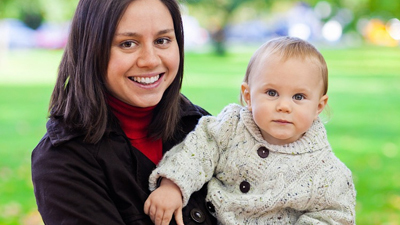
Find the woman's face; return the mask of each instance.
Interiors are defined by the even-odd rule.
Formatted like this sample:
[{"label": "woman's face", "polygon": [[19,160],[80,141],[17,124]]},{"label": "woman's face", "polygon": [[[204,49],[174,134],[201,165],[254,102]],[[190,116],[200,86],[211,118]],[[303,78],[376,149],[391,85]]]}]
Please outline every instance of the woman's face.
[{"label": "woman's face", "polygon": [[121,19],[117,27],[112,44],[106,79],[106,85],[108,90],[113,96],[126,103],[138,107],[148,107],[156,105],[159,103],[165,91],[170,85],[176,77],[178,71],[180,60],[178,44],[175,35],[173,20],[167,7],[160,0],[136,0],[131,2]]}]

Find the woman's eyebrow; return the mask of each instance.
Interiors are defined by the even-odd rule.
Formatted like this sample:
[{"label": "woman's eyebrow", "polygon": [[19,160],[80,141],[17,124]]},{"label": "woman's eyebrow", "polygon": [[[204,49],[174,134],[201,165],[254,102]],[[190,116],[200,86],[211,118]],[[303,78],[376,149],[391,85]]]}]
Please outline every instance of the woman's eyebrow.
[{"label": "woman's eyebrow", "polygon": [[136,33],[132,32],[123,32],[119,33],[116,33],[115,36],[140,36]]},{"label": "woman's eyebrow", "polygon": [[[116,33],[115,36],[128,36],[130,37],[141,36],[141,35],[135,32],[123,32],[119,33]],[[169,33],[174,32],[174,29],[170,28],[172,29],[168,29],[162,30],[158,32],[157,31],[157,35],[161,35]]]},{"label": "woman's eyebrow", "polygon": [[159,31],[158,34],[159,35],[165,34],[168,33],[174,32],[174,30],[172,27],[171,29],[167,29]]}]

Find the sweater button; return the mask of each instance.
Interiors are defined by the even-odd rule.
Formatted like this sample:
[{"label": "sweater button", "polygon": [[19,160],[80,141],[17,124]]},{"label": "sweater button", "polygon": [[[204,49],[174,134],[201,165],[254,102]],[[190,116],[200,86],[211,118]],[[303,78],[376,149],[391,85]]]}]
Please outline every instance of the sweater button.
[{"label": "sweater button", "polygon": [[205,221],[205,217],[204,213],[200,210],[196,208],[195,208],[190,211],[190,213],[191,219],[197,223],[199,223],[199,224],[204,222]]},{"label": "sweater button", "polygon": [[240,183],[240,191],[243,193],[247,193],[250,189],[250,184],[246,181],[244,181]]},{"label": "sweater button", "polygon": [[213,204],[209,201],[206,203],[206,206],[209,212],[211,213],[215,213],[215,208]]},{"label": "sweater button", "polygon": [[262,147],[258,149],[257,152],[259,156],[259,157],[264,158],[268,157],[269,153],[269,150],[267,148],[263,147]]}]

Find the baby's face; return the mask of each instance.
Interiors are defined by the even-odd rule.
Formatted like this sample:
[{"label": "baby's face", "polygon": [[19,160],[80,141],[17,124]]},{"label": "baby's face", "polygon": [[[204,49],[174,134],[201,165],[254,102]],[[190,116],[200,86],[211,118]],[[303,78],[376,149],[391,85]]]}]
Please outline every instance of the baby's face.
[{"label": "baby's face", "polygon": [[271,144],[284,145],[296,141],[310,128],[313,122],[324,108],[327,102],[328,97],[322,94],[323,82],[320,69],[314,64],[306,60],[294,58],[283,61],[278,57],[272,55],[261,59],[255,66],[249,78],[248,84],[243,84],[242,89],[242,93],[250,111],[252,111],[254,121],[259,127],[264,139]]}]

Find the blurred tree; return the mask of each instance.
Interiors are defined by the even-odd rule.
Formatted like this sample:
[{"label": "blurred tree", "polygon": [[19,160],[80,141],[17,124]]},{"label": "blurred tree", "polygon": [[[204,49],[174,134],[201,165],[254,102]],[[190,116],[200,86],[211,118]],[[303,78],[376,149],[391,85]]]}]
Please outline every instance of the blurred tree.
[{"label": "blurred tree", "polygon": [[[253,10],[248,10],[250,13],[246,19],[255,19],[262,14],[271,11],[276,4],[294,3],[300,1],[296,0],[211,0],[180,0],[186,4],[189,10],[189,14],[194,15],[209,31],[217,53],[222,54],[225,52],[225,43],[224,30],[228,24],[233,22],[237,18],[241,16],[245,10],[250,8]],[[400,1],[386,0],[323,0],[332,6],[332,11],[329,17],[323,19],[326,21],[334,17],[342,17],[343,9],[347,9],[351,11],[352,21],[344,26],[345,31],[356,29],[357,21],[361,18],[372,18],[377,17],[386,21],[392,18],[396,18],[400,19]],[[319,0],[302,0],[313,8],[318,3],[323,1]]]},{"label": "blurred tree", "polygon": [[19,5],[18,5],[16,0],[1,0],[0,3],[0,18],[17,18],[19,9]]},{"label": "blurred tree", "polygon": [[[364,17],[381,17],[385,19],[389,19],[395,17],[400,19],[400,1],[386,0],[323,0],[329,3],[335,7],[344,7],[350,9],[354,14],[357,18]],[[304,2],[310,3],[310,5],[314,6],[322,0],[307,0]]]},{"label": "blurred tree", "polygon": [[[274,4],[299,2],[296,0],[202,0],[179,0],[188,6],[191,15],[194,15],[210,32],[216,51],[222,55],[225,51],[225,43],[224,30],[229,23],[239,19],[255,19],[262,14],[269,12]],[[29,26],[36,29],[43,21],[52,22],[56,22],[67,21],[71,19],[76,6],[79,0],[0,0],[0,18],[14,18],[22,20]],[[327,17],[326,20],[336,15],[337,11],[343,8],[346,8],[352,11],[354,17],[351,24],[346,25],[349,29],[355,29],[358,19],[365,17],[367,18],[376,17],[386,20],[393,18],[400,18],[400,1],[386,0],[324,0],[332,5],[333,9],[331,17]],[[322,0],[304,0],[303,2],[310,4],[310,6],[314,6]]]},{"label": "blurred tree", "polygon": [[66,21],[71,19],[76,6],[79,0],[54,0],[50,1],[44,0],[0,0],[0,18],[13,18],[18,19],[22,21],[28,26],[34,29],[40,26],[43,21],[54,22]]},{"label": "blurred tree", "polygon": [[[348,25],[348,29],[355,29],[357,21],[361,18],[379,18],[385,21],[394,18],[400,19],[400,1],[386,0],[324,0],[324,2],[328,2],[332,7],[331,16],[326,19],[337,15],[337,11],[344,8],[349,9],[353,14],[353,19],[352,23]],[[320,2],[323,2],[320,0],[304,0],[312,6],[314,6]]]},{"label": "blurred tree", "polygon": [[200,19],[203,24],[206,24],[207,29],[210,31],[212,41],[215,47],[217,53],[222,55],[226,52],[225,42],[225,38],[224,31],[227,25],[232,21],[239,10],[244,8],[261,9],[266,10],[274,0],[185,0],[189,8],[193,6],[193,10],[190,11],[190,14],[194,14],[197,18],[201,17]]}]

